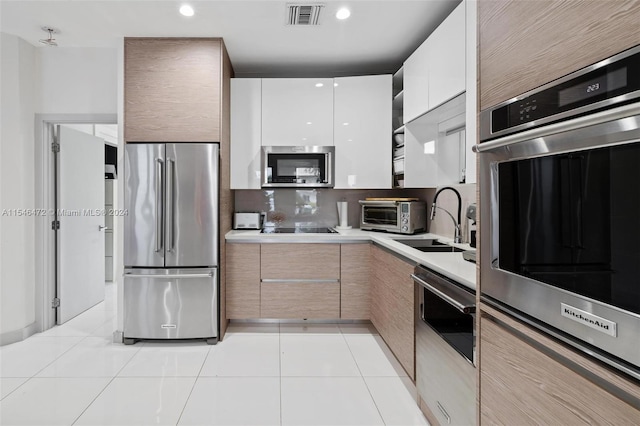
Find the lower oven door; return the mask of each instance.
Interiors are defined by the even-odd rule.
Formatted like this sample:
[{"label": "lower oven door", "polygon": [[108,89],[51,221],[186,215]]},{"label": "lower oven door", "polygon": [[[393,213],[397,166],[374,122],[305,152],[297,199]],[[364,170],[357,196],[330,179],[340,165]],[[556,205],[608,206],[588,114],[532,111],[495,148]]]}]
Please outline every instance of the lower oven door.
[{"label": "lower oven door", "polygon": [[481,277],[483,297],[490,303],[528,317],[531,323],[579,349],[640,379],[640,348],[637,343],[640,332],[640,220],[640,106],[628,105],[619,109],[563,122],[480,144],[480,176],[481,220]]},{"label": "lower oven door", "polygon": [[416,310],[416,385],[420,396],[428,408],[430,414],[436,418],[440,424],[466,425],[475,423],[476,373],[474,365],[475,343],[475,295],[463,289],[441,277],[419,266],[413,276],[418,294]]}]

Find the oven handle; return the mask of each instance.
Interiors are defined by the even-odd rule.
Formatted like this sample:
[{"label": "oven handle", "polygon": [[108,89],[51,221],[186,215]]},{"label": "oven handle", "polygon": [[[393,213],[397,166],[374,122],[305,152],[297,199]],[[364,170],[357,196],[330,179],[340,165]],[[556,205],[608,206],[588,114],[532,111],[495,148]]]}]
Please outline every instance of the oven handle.
[{"label": "oven handle", "polygon": [[[476,308],[475,299],[471,295],[467,296],[468,300],[464,301],[456,300],[466,297],[459,297],[463,294],[453,295],[454,291],[448,292],[443,288],[437,288],[424,280],[415,274],[411,274],[412,279],[423,287],[442,299],[458,310],[462,313],[467,314],[475,313]],[[464,290],[460,290],[461,293]]]}]

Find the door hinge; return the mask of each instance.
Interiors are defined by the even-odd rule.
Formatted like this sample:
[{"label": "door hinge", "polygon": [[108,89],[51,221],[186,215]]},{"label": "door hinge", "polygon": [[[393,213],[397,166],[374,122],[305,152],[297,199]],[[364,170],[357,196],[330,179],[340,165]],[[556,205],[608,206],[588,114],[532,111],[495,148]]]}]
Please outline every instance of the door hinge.
[{"label": "door hinge", "polygon": [[60,221],[54,220],[51,224],[51,229],[54,230],[59,230],[60,228]]},{"label": "door hinge", "polygon": [[53,309],[60,307],[60,299],[56,297],[57,298],[53,298],[52,303],[52,308],[55,308]]},{"label": "door hinge", "polygon": [[52,152],[56,153],[59,152],[60,152],[60,144],[56,142],[53,142],[51,145]]}]

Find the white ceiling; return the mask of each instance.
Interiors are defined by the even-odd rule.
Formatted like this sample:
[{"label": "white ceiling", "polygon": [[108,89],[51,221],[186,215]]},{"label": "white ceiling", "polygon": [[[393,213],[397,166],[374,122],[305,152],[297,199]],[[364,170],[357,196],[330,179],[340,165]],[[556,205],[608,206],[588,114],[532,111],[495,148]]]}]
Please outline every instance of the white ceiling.
[{"label": "white ceiling", "polygon": [[[20,37],[39,47],[38,40],[48,35],[39,28],[46,25],[59,28],[60,32],[55,37],[60,47],[116,47],[123,37],[223,37],[237,76],[329,76],[389,72],[395,71],[402,63],[455,7],[461,0],[408,0],[382,1],[360,0],[328,0],[316,2],[325,5],[320,16],[320,25],[316,27],[286,26],[286,5],[293,2],[266,0],[204,1],[111,0],[106,1],[72,0],[62,1],[0,0],[0,31]],[[195,16],[186,19],[177,12],[182,3],[190,3],[195,9]],[[348,20],[340,21],[335,18],[335,11],[345,5],[353,12]]]}]

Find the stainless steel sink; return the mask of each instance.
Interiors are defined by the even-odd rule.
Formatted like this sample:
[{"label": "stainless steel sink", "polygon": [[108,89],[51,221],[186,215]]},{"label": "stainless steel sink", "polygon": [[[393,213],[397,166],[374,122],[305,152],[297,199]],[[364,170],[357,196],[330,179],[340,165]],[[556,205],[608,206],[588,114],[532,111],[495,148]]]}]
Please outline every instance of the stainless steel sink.
[{"label": "stainless steel sink", "polygon": [[408,246],[424,252],[460,252],[465,251],[457,247],[451,246],[433,239],[396,239],[395,241]]}]

